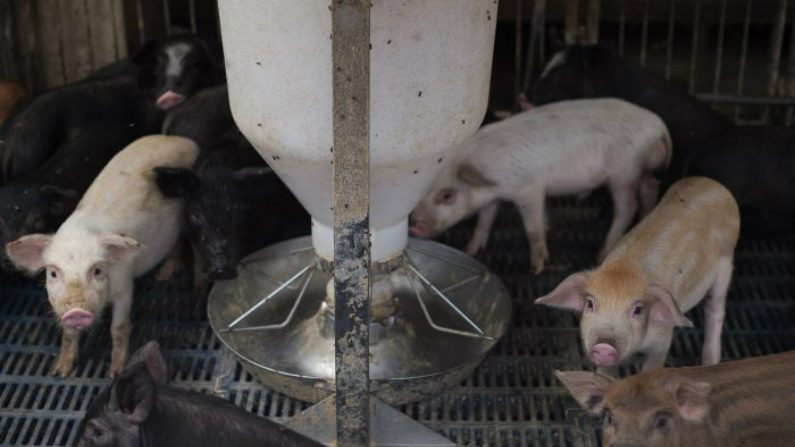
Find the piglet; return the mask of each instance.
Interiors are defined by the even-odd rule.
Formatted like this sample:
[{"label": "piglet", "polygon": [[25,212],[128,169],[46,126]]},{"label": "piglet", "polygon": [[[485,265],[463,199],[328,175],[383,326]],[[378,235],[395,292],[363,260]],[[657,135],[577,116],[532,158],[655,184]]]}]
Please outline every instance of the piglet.
[{"label": "piglet", "polygon": [[[83,128],[66,139],[49,160],[32,174],[12,181],[0,188],[0,247],[26,234],[35,233],[50,233],[55,231],[73,211],[81,197],[94,179],[109,161],[128,144],[137,138],[138,133],[135,129],[125,125],[101,124],[97,123]],[[0,265],[7,270],[13,270],[3,251],[0,257]]]},{"label": "piglet", "polygon": [[310,220],[308,214],[293,195],[240,132],[234,122],[229,106],[227,86],[223,85],[203,90],[172,110],[164,121],[163,133],[188,137],[199,145],[201,152],[193,170],[164,168],[156,170],[158,185],[165,196],[185,199],[186,232],[193,249],[195,286],[201,290],[205,278],[209,280],[230,279],[237,277],[237,263],[244,256],[271,243],[310,233]]},{"label": "piglet", "polygon": [[111,385],[105,389],[92,401],[78,430],[76,446],[81,447],[141,446],[189,446],[193,447],[232,446],[314,447],[320,444],[267,419],[258,417],[222,399],[166,386],[166,365],[156,342],[149,342],[132,356],[129,365]]},{"label": "piglet", "polygon": [[652,173],[666,167],[673,151],[665,125],[655,114],[624,101],[615,99],[566,101],[535,108],[502,121],[485,126],[463,143],[457,158],[445,166],[428,193],[411,214],[412,234],[419,237],[432,237],[478,210],[478,223],[466,249],[471,256],[486,246],[490,229],[496,216],[499,200],[511,201],[519,207],[531,246],[531,263],[535,273],[541,272],[549,256],[546,243],[544,206],[545,196],[584,195],[605,184],[609,187],[614,203],[614,218],[601,251],[600,258],[611,249],[627,229],[641,202],[641,214],[646,215],[656,203],[658,183]]},{"label": "piglet", "polygon": [[668,447],[683,446],[736,447],[790,447],[795,445],[795,374],[795,351],[702,367],[656,369],[617,381],[597,373],[581,371],[555,372],[556,376],[566,387],[581,406],[591,413],[603,417],[602,442],[603,447]]},{"label": "piglet", "polygon": [[130,312],[133,295],[133,279],[153,268],[169,253],[181,230],[182,205],[179,201],[162,197],[155,183],[154,167],[190,168],[198,157],[198,149],[192,141],[181,137],[149,136],[136,140],[114,157],[92,183],[75,210],[54,235],[34,234],[25,236],[6,245],[7,256],[16,266],[31,273],[46,269],[46,288],[50,302],[63,330],[61,349],[54,367],[55,373],[65,376],[71,372],[76,361],[80,334],[95,323],[105,307],[110,304],[113,308],[111,326],[113,348],[109,373],[114,376],[121,371],[126,361],[130,332]]},{"label": "piglet", "polygon": [[692,322],[682,314],[697,305],[708,292],[709,297],[705,306],[705,337],[703,351],[703,365],[711,365],[720,362],[720,340],[725,310],[725,301],[733,270],[733,254],[738,239],[740,223],[738,207],[730,192],[716,181],[700,177],[689,177],[674,183],[655,209],[621,240],[597,269],[570,275],[547,295],[537,299],[536,303],[581,313],[580,330],[587,356],[602,373],[616,375],[617,367],[638,352],[646,354],[643,369],[662,367],[669,351],[674,326],[692,326]]}]

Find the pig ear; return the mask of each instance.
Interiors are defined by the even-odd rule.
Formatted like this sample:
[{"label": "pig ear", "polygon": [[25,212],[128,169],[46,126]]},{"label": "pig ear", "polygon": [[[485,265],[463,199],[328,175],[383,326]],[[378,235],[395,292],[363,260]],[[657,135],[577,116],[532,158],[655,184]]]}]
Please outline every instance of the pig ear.
[{"label": "pig ear", "polygon": [[587,275],[582,272],[571,275],[563,281],[550,293],[535,300],[535,304],[539,304],[555,308],[570,310],[578,312],[582,312],[584,306],[585,294],[584,289],[587,283]]},{"label": "pig ear", "polygon": [[604,397],[608,390],[612,387],[614,380],[598,373],[583,371],[571,371],[567,372],[555,371],[555,375],[564,385],[577,402],[586,410],[594,414],[600,414],[603,406]]},{"label": "pig ear", "polygon": [[133,238],[117,234],[113,234],[111,235],[106,235],[101,237],[100,241],[101,245],[105,248],[108,261],[111,262],[118,262],[124,259],[134,251],[141,247],[141,244]]},{"label": "pig ear", "polygon": [[272,192],[274,186],[279,180],[270,167],[247,167],[235,171],[233,175],[240,185],[240,192],[245,198],[260,197],[264,194],[267,195]]},{"label": "pig ear", "polygon": [[272,169],[268,167],[245,167],[247,168],[242,168],[234,172],[233,175],[237,180],[242,181],[256,180],[264,178],[270,178],[270,176],[274,175]]},{"label": "pig ear", "polygon": [[711,390],[711,386],[709,383],[684,379],[680,381],[666,384],[666,390],[673,394],[677,405],[677,410],[682,417],[687,420],[693,422],[701,422],[707,415],[710,409],[709,397]]},{"label": "pig ear", "polygon": [[138,364],[129,368],[114,382],[109,403],[109,408],[123,412],[132,423],[139,424],[145,421],[148,417],[154,405],[156,394],[156,387],[144,364]]},{"label": "pig ear", "polygon": [[17,240],[6,244],[6,252],[9,258],[18,268],[26,270],[31,273],[35,273],[44,268],[43,257],[43,253],[49,246],[52,239],[52,235],[38,234],[34,234],[24,236]]},{"label": "pig ear", "polygon": [[195,192],[199,187],[201,183],[200,179],[191,171],[183,168],[156,167],[154,168],[156,184],[164,196],[168,198],[183,198]]},{"label": "pig ear", "polygon": [[661,287],[652,285],[646,291],[646,297],[652,300],[650,315],[652,320],[659,323],[670,324],[674,326],[678,326],[693,327],[693,322],[683,315],[672,296],[669,292]]},{"label": "pig ear", "polygon": [[168,378],[166,362],[161,352],[157,341],[151,340],[140,348],[131,356],[126,369],[130,369],[142,363],[156,384],[161,385],[165,384]]},{"label": "pig ear", "polygon": [[456,174],[459,179],[466,183],[478,187],[493,186],[497,184],[486,177],[476,168],[470,164],[464,163],[459,166]]}]

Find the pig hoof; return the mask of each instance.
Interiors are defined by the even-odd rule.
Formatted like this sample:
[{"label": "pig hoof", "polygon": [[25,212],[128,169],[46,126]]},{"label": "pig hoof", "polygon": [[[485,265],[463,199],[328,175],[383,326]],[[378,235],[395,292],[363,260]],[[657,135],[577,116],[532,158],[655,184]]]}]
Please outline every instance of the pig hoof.
[{"label": "pig hoof", "polygon": [[471,241],[467,246],[466,250],[466,254],[470,256],[474,256],[478,254],[484,247],[485,244],[482,243],[478,241]]},{"label": "pig hoof", "polygon": [[123,371],[126,362],[124,358],[111,358],[111,364],[109,368],[109,377],[114,378]]},{"label": "pig hoof", "polygon": [[68,377],[74,368],[74,359],[70,358],[65,358],[67,357],[60,354],[59,355],[56,362],[51,372],[52,375],[62,377]]},{"label": "pig hoof", "polygon": [[549,259],[549,255],[548,251],[545,247],[535,250],[533,250],[531,254],[531,264],[533,273],[537,275],[543,271],[546,263]]},{"label": "pig hoof", "polygon": [[155,275],[156,281],[160,282],[164,282],[170,280],[173,276],[175,272],[176,268],[172,262],[166,261],[157,271]]}]

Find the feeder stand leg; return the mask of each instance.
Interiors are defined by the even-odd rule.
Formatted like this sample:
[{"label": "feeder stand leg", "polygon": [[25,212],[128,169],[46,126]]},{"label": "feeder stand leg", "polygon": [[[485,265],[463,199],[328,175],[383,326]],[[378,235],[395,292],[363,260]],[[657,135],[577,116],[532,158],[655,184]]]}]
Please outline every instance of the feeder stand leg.
[{"label": "feeder stand leg", "polygon": [[370,441],[369,364],[369,305],[370,283],[369,214],[369,80],[370,0],[332,0],[333,116],[333,171],[335,330],[337,446],[368,446]]}]

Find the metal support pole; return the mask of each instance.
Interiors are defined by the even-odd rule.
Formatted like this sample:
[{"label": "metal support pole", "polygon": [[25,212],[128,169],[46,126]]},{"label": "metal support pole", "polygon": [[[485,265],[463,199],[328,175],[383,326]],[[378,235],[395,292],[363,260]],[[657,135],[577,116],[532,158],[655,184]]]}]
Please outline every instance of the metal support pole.
[{"label": "metal support pole", "polygon": [[565,31],[564,36],[566,45],[573,45],[579,43],[579,5],[578,0],[567,0],[566,4],[565,21]]},{"label": "metal support pole", "polygon": [[369,204],[369,121],[370,65],[369,52],[370,30],[370,0],[333,0],[332,6],[333,110],[333,168],[335,329],[337,446],[368,446],[370,437],[369,416],[369,297],[370,293]]},{"label": "metal support pole", "polygon": [[599,42],[599,36],[601,12],[601,0],[589,0],[587,7],[587,44],[595,44]]}]

